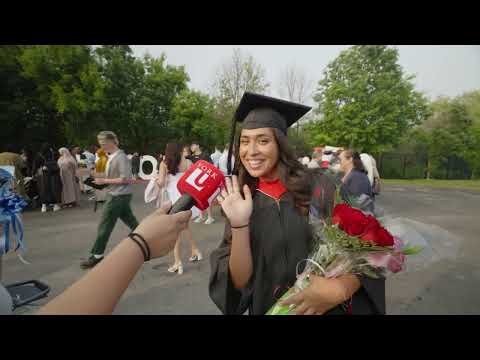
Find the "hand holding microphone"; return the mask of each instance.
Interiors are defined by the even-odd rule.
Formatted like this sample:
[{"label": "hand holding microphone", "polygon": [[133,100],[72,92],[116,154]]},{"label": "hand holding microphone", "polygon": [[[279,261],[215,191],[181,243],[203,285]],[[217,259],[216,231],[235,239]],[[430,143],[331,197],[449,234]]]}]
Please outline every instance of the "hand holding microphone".
[{"label": "hand holding microphone", "polygon": [[[195,206],[201,210],[205,210],[216,197],[234,229],[247,226],[253,209],[252,195],[248,185],[244,186],[243,190],[245,198],[241,194],[237,176],[225,179],[225,177],[221,171],[210,163],[200,160],[191,166],[178,182],[177,187],[182,196],[173,205],[168,214],[174,214],[178,212],[188,210]],[[219,194],[223,184],[225,184],[220,196]]]},{"label": "hand holding microphone", "polygon": [[215,197],[219,194],[221,188],[224,183],[225,177],[221,171],[207,161],[199,160],[189,168],[179,180],[177,186],[178,190],[182,195],[173,205],[168,214],[174,214],[178,212],[188,210],[195,206],[201,210],[206,210]]}]

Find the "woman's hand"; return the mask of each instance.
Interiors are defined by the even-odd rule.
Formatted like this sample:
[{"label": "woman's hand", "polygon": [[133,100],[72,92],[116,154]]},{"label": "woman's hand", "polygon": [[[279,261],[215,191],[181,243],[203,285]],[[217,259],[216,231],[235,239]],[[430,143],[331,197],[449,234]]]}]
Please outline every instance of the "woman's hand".
[{"label": "woman's hand", "polygon": [[293,304],[297,306],[295,313],[297,315],[321,315],[349,299],[360,286],[359,280],[354,276],[346,275],[340,278],[328,279],[320,276],[310,275],[310,285],[305,289],[297,294],[290,297],[282,303],[285,305],[289,305]]},{"label": "woman's hand", "polygon": [[251,192],[248,186],[244,184],[243,191],[245,198],[241,194],[237,176],[233,176],[231,180],[228,176],[226,179],[226,187],[217,198],[222,207],[222,208],[229,220],[232,227],[236,227],[243,226],[249,223],[249,221],[253,208],[253,204]]},{"label": "woman's hand", "polygon": [[155,181],[157,185],[159,188],[163,187],[164,180],[163,182],[163,180],[161,176],[160,178],[159,174],[157,177],[156,175]]},{"label": "woman's hand", "polygon": [[186,230],[191,214],[191,210],[183,211],[173,215],[166,215],[167,211],[171,208],[171,202],[167,202],[160,208],[143,220],[133,232],[140,234],[143,237],[150,247],[152,259],[161,257],[167,254],[173,249],[181,231]]}]

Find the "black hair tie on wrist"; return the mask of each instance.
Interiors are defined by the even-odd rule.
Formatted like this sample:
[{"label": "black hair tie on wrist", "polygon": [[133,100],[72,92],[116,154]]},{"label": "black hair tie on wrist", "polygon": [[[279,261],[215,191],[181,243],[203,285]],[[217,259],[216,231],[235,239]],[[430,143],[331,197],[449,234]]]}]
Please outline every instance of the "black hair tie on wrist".
[{"label": "black hair tie on wrist", "polygon": [[[141,248],[143,255],[144,253],[144,258],[145,262],[149,261],[151,258],[151,251],[149,245],[141,235],[137,233],[132,233],[127,236],[131,239]],[[140,240],[143,244],[143,247],[140,243]]]},{"label": "black hair tie on wrist", "polygon": [[249,226],[248,222],[247,224],[242,226],[236,227],[231,226],[232,229],[238,229],[245,228]]}]

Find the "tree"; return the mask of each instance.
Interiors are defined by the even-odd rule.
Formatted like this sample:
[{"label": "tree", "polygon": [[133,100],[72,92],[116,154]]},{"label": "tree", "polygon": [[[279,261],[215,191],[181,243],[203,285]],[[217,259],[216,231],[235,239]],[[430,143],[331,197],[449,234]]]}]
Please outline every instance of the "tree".
[{"label": "tree", "polygon": [[385,46],[354,46],[344,51],[333,61],[327,66],[314,98],[318,105],[316,113],[323,118],[313,126],[309,126],[311,145],[327,142],[343,146],[353,147],[361,151],[376,153],[381,153],[392,148],[398,144],[399,136],[415,125],[420,123],[428,114],[427,101],[421,93],[414,91],[413,76],[405,76],[398,62],[398,50]]},{"label": "tree", "polygon": [[200,141],[204,147],[210,148],[219,143],[223,143],[228,127],[215,116],[215,102],[207,95],[197,91],[191,90],[184,90],[175,98],[172,110],[172,115],[171,126],[174,130],[175,136],[181,143],[190,143],[195,140]]},{"label": "tree", "polygon": [[265,71],[263,67],[254,60],[253,56],[247,53],[243,53],[240,49],[234,49],[233,53],[231,58],[220,66],[218,70],[212,86],[212,91],[213,95],[216,99],[217,109],[219,116],[227,121],[231,119],[233,113],[245,91],[263,93],[268,89],[269,85],[265,78]]},{"label": "tree", "polygon": [[19,58],[22,68],[22,75],[35,83],[38,99],[43,106],[51,111],[56,121],[61,123],[66,139],[69,143],[74,143],[78,140],[88,138],[91,132],[92,114],[101,110],[104,99],[104,92],[105,84],[101,76],[97,65],[92,55],[92,50],[90,46],[82,45],[36,45],[26,47]]},{"label": "tree", "polygon": [[18,152],[22,146],[38,147],[40,143],[48,141],[55,145],[63,144],[65,140],[61,123],[57,121],[54,110],[41,100],[36,83],[32,80],[22,75],[23,69],[20,59],[24,53],[31,46],[11,45],[2,45],[0,49],[0,89],[0,122],[1,126],[0,137],[0,144],[12,144],[16,146]]},{"label": "tree", "polygon": [[[313,87],[313,83],[307,76],[306,72],[302,69],[294,65],[289,65],[283,69],[280,75],[279,86],[279,92],[281,96],[293,102],[304,104],[311,95],[311,92]],[[297,135],[301,125],[300,120],[296,123]]]},{"label": "tree", "polygon": [[128,129],[127,136],[131,145],[136,149],[140,149],[144,152],[153,147],[158,147],[158,143],[164,144],[173,134],[170,124],[172,117],[172,109],[175,97],[187,88],[188,75],[186,73],[183,66],[177,67],[166,64],[166,58],[163,53],[159,58],[153,58],[147,55],[142,60],[138,62],[138,66],[143,68],[145,71],[134,92],[134,99],[133,110],[130,114],[127,129]]}]

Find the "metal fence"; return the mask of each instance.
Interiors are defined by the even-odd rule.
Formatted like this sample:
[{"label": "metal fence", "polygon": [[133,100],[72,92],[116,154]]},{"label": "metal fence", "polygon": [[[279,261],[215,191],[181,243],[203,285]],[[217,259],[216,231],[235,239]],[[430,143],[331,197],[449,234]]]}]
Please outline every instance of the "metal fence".
[{"label": "metal fence", "polygon": [[374,156],[377,160],[377,165],[381,178],[392,179],[420,179],[429,177],[435,179],[471,179],[471,171],[465,160],[457,156],[452,155],[438,162],[429,164],[426,154],[413,154],[385,153],[385,154]]}]

